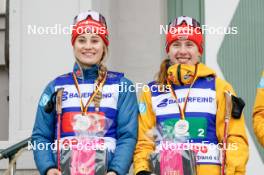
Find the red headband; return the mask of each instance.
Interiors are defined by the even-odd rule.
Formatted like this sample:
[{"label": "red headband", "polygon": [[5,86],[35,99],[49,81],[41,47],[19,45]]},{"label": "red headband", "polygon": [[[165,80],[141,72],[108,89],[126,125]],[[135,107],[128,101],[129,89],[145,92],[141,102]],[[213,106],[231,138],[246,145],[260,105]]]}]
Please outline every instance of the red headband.
[{"label": "red headband", "polygon": [[203,52],[203,38],[201,29],[198,27],[194,27],[190,26],[185,23],[181,23],[183,24],[177,26],[173,26],[169,27],[169,30],[166,37],[166,49],[167,53],[169,52],[169,48],[171,44],[175,41],[180,40],[190,40],[194,42],[197,46],[201,55]]},{"label": "red headband", "polygon": [[72,30],[72,37],[71,41],[73,46],[77,37],[82,34],[87,33],[94,33],[99,35],[103,40],[106,46],[110,45],[109,44],[108,36],[108,32],[106,27],[105,25],[101,23],[91,19],[92,18],[88,18],[88,19],[81,21],[74,25],[73,29]]}]

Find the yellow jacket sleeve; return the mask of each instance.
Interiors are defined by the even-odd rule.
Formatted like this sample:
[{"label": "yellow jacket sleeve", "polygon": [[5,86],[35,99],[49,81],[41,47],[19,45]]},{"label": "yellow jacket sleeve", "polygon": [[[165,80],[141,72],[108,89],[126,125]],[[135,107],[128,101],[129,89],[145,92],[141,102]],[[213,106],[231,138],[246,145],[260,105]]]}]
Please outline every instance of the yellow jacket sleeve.
[{"label": "yellow jacket sleeve", "polygon": [[[247,140],[245,125],[244,116],[243,113],[240,119],[236,119],[231,116],[229,123],[228,132],[228,136],[227,140],[228,146],[226,152],[226,175],[244,175],[246,170],[246,164],[248,160],[249,153],[248,144],[248,138]],[[224,129],[225,107],[225,97],[224,93],[226,90],[232,92],[230,93],[235,94],[234,90],[233,90],[232,86],[225,81],[220,79],[221,78],[217,78],[216,81],[216,91],[217,105],[216,128],[217,136],[219,140],[219,143],[222,143],[224,135]]]},{"label": "yellow jacket sleeve", "polygon": [[135,174],[139,172],[144,170],[146,171],[150,171],[149,162],[149,154],[153,152],[155,148],[155,144],[154,139],[155,136],[153,132],[155,129],[156,122],[156,118],[152,108],[151,97],[151,93],[148,88],[148,90],[143,91],[139,99],[139,109],[140,113],[138,117],[139,121],[138,136],[138,140],[135,151],[134,156],[134,172]]},{"label": "yellow jacket sleeve", "polygon": [[263,72],[261,80],[258,86],[256,96],[255,103],[253,111],[253,125],[255,134],[258,140],[263,147],[264,147],[264,72]]}]

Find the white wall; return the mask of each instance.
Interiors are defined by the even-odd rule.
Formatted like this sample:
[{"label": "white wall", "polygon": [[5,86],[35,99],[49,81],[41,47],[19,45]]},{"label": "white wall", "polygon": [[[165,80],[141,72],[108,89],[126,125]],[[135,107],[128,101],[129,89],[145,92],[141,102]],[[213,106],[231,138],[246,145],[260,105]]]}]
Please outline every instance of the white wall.
[{"label": "white wall", "polygon": [[66,25],[71,23],[71,17],[78,13],[79,9],[79,5],[75,0],[67,1],[68,5],[64,6],[62,11],[58,10],[58,7],[62,7],[62,3],[66,2],[61,0],[55,1],[47,1],[33,0],[19,1],[15,0],[10,2],[10,118],[9,141],[15,141],[20,140],[30,135],[35,116],[37,102],[41,92],[47,83],[56,75],[61,74],[68,69],[69,69],[72,61],[71,57],[70,42],[70,37],[63,35],[48,35],[28,34],[27,29],[28,25],[47,26],[52,26],[55,24],[59,24]]},{"label": "white wall", "polygon": [[166,23],[166,1],[162,0],[120,0],[111,1],[97,0],[94,4],[94,9],[100,11],[109,19],[110,41],[110,56],[108,60],[109,68],[118,71],[125,72],[126,75],[135,82],[147,82],[153,79],[154,74],[158,71],[160,63],[163,58],[164,52],[164,45],[163,36],[159,32],[160,25]]},{"label": "white wall", "polygon": [[1,13],[4,14],[6,10],[6,0],[0,0],[0,15]]}]

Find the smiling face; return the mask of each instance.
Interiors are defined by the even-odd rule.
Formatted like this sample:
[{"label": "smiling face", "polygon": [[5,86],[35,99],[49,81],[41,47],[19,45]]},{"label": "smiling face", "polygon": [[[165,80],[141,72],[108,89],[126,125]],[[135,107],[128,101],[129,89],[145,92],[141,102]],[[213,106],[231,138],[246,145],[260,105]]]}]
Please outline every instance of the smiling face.
[{"label": "smiling face", "polygon": [[104,55],[105,46],[103,41],[101,37],[96,34],[90,33],[84,33],[86,34],[79,35],[76,39],[73,46],[74,53],[75,57],[80,65],[80,66],[85,67],[91,67],[91,66],[99,63],[102,59]]},{"label": "smiling face", "polygon": [[189,40],[179,40],[175,41],[170,45],[168,55],[172,64],[184,64],[193,65],[197,64],[200,60],[201,54],[200,54],[197,46],[193,41]]}]

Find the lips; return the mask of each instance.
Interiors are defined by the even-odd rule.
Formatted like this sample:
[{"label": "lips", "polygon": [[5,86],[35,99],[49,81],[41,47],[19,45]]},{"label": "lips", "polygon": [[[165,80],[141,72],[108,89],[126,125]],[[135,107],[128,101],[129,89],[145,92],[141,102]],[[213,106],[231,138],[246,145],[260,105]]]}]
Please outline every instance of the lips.
[{"label": "lips", "polygon": [[176,60],[180,63],[185,63],[189,61],[190,60],[192,59],[189,57],[177,57]]},{"label": "lips", "polygon": [[97,53],[89,52],[83,52],[82,55],[89,57],[93,56]]}]

